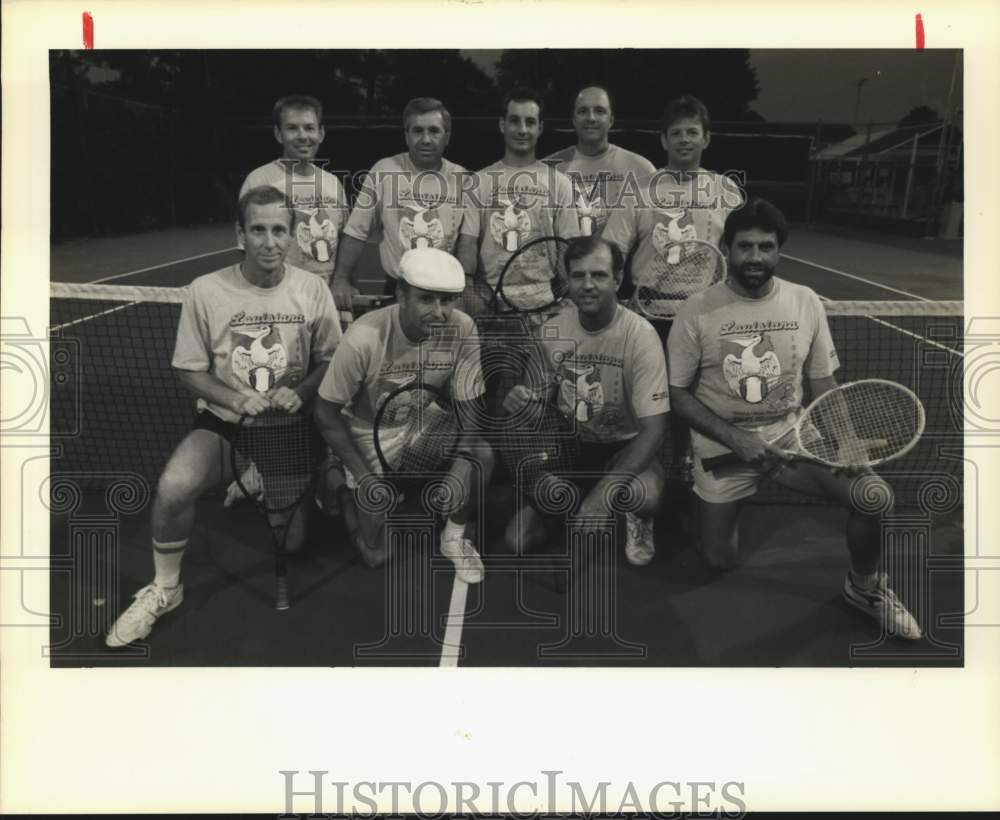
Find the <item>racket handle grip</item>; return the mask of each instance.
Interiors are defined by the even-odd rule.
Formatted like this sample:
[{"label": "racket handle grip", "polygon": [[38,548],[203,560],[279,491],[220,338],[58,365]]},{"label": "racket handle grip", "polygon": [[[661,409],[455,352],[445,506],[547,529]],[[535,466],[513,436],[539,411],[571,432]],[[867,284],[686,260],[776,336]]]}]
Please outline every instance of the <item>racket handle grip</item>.
[{"label": "racket handle grip", "polygon": [[713,471],[718,468],[737,466],[744,462],[734,453],[728,453],[707,458],[701,460],[702,468],[706,471]]},{"label": "racket handle grip", "polygon": [[279,611],[287,611],[290,607],[287,580],[286,576],[279,576],[276,580],[275,610]]}]

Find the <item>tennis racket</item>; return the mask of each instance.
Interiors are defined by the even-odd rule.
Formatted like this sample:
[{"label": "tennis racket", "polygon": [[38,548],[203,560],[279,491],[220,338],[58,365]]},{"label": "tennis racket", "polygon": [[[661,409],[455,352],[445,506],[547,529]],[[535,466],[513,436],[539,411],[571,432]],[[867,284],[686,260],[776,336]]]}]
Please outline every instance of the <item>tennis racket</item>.
[{"label": "tennis racket", "polygon": [[[253,500],[271,529],[275,547],[276,609],[286,611],[289,607],[286,558],[287,541],[304,498],[311,495],[317,466],[323,454],[319,437],[308,415],[303,410],[297,413],[269,410],[255,417],[247,415],[241,417],[230,451],[231,463],[237,485],[246,497]],[[251,460],[259,473],[262,491],[244,485],[239,463],[239,456]]]},{"label": "tennis racket", "polygon": [[569,240],[554,236],[545,236],[532,239],[516,250],[506,261],[499,276],[492,301],[494,313],[512,312],[528,314],[544,313],[555,306],[568,294],[568,278],[563,259],[565,248]]},{"label": "tennis racket", "polygon": [[520,411],[502,421],[502,458],[515,483],[515,488],[533,500],[545,511],[551,511],[553,505],[562,507],[566,487],[548,487],[542,482],[547,477],[566,477],[578,466],[580,455],[579,440],[569,421],[560,410],[554,397],[538,396]]},{"label": "tennis racket", "polygon": [[[821,395],[810,404],[791,428],[769,442],[773,444],[794,433],[789,452],[796,456],[835,468],[866,468],[889,462],[902,456],[913,448],[922,434],[925,426],[925,411],[918,397],[906,387],[886,380],[868,379],[842,385]],[[734,452],[701,460],[703,467],[707,470],[743,463]]]},{"label": "tennis racket", "polygon": [[384,474],[389,475],[418,477],[434,472],[447,457],[459,434],[459,423],[454,403],[449,395],[442,389],[416,381],[391,390],[380,403],[373,422],[373,440],[375,452]]},{"label": "tennis racket", "polygon": [[690,240],[668,244],[661,255],[666,265],[665,269],[655,277],[654,281],[639,285],[636,289],[633,299],[639,310],[648,317],[656,319],[671,318],[676,311],[676,305],[670,303],[683,300],[724,279],[726,274],[726,264],[724,256],[715,244],[700,240]]}]

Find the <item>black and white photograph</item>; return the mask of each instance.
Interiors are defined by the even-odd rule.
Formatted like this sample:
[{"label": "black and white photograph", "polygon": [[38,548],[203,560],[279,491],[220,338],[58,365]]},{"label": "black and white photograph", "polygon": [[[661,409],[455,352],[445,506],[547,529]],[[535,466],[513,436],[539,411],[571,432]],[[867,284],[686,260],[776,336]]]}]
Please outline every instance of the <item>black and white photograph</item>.
[{"label": "black and white photograph", "polygon": [[[50,51],[52,134],[51,356],[65,358],[52,398],[52,555],[66,554],[69,573],[52,573],[53,665],[282,666],[962,666],[962,568],[963,128],[962,51],[641,49],[92,51]],[[822,101],[795,92],[822,72]],[[257,229],[249,216],[269,210],[288,218]],[[667,77],[652,94],[636,77]]]},{"label": "black and white photograph", "polygon": [[[80,797],[89,810],[317,812],[398,809],[382,781],[409,779],[407,811],[545,812],[804,809],[947,808],[965,770],[979,785],[967,807],[988,808],[1000,798],[979,776],[995,744],[973,704],[997,651],[996,550],[990,548],[998,313],[988,254],[998,166],[988,150],[998,107],[982,90],[999,52],[974,25],[976,3],[960,4],[946,32],[944,6],[899,10],[891,37],[887,9],[873,9],[868,31],[819,13],[717,42],[668,37],[670,14],[642,3],[666,35],[629,38],[616,10],[605,42],[559,32],[566,5],[454,1],[377,12],[385,31],[346,36],[365,12],[336,2],[269,41],[253,24],[270,19],[264,7],[208,3],[203,16],[62,6],[21,50],[23,75],[5,58],[3,329],[4,643],[30,659],[12,680],[25,710],[4,729],[6,749],[22,748],[41,702],[40,745],[64,738],[53,765],[99,747],[163,725],[170,772],[195,772],[196,760],[179,762],[184,726],[219,721],[208,745],[227,762],[216,778],[202,770],[187,797],[142,800],[163,779],[144,771],[119,795]],[[26,786],[39,760],[33,751],[5,773],[16,811],[70,809]],[[605,735],[654,755],[603,769],[589,742]],[[457,26],[450,36],[411,38],[420,6]],[[549,715],[560,728],[518,759],[517,710],[534,735]],[[918,760],[873,780],[888,737]],[[934,736],[968,745],[951,763],[933,763]],[[824,739],[811,776],[795,748]],[[508,16],[537,16],[538,30],[519,38]],[[239,777],[255,781],[244,795],[221,797]],[[441,765],[419,764],[436,736]],[[765,736],[772,769],[749,748]],[[446,796],[420,805],[414,784]],[[738,738],[721,751],[702,732]],[[358,744],[352,760],[329,733]],[[309,705],[331,711],[310,728]],[[81,770],[66,794],[86,795]],[[839,766],[856,791],[837,792]]]}]

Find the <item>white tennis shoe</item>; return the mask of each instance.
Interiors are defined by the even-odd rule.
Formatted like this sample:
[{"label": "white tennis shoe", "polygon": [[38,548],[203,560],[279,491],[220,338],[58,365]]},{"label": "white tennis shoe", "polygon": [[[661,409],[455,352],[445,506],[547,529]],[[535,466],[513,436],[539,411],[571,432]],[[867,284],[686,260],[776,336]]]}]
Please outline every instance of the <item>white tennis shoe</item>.
[{"label": "white tennis shoe", "polygon": [[106,646],[113,648],[119,648],[145,638],[149,635],[156,620],[161,616],[171,611],[183,602],[183,583],[171,588],[165,588],[152,583],[140,589],[135,595],[133,603],[119,616],[106,637]]},{"label": "white tennis shoe", "polygon": [[843,592],[845,599],[853,606],[868,614],[882,624],[888,635],[909,640],[920,640],[923,636],[922,631],[914,618],[887,583],[886,573],[880,573],[876,584],[867,590],[855,584],[850,571],[845,580]]},{"label": "white tennis shoe", "polygon": [[653,533],[653,518],[640,518],[632,513],[625,513],[626,527],[626,540],[625,551],[628,561],[635,566],[644,566],[649,564],[653,559],[655,552]]},{"label": "white tennis shoe", "polygon": [[485,570],[484,565],[476,549],[470,540],[464,537],[445,539],[442,534],[441,543],[441,553],[452,561],[455,567],[456,576],[468,584],[480,583],[484,579]]}]

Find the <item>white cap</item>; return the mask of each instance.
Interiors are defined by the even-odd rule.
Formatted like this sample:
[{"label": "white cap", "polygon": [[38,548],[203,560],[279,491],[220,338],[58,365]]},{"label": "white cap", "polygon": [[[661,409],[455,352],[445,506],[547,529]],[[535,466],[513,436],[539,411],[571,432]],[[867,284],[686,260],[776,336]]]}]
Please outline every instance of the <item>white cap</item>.
[{"label": "white cap", "polygon": [[430,291],[452,293],[461,293],[465,287],[465,275],[461,263],[451,254],[435,248],[416,248],[405,251],[400,262],[401,278],[414,287]]}]

